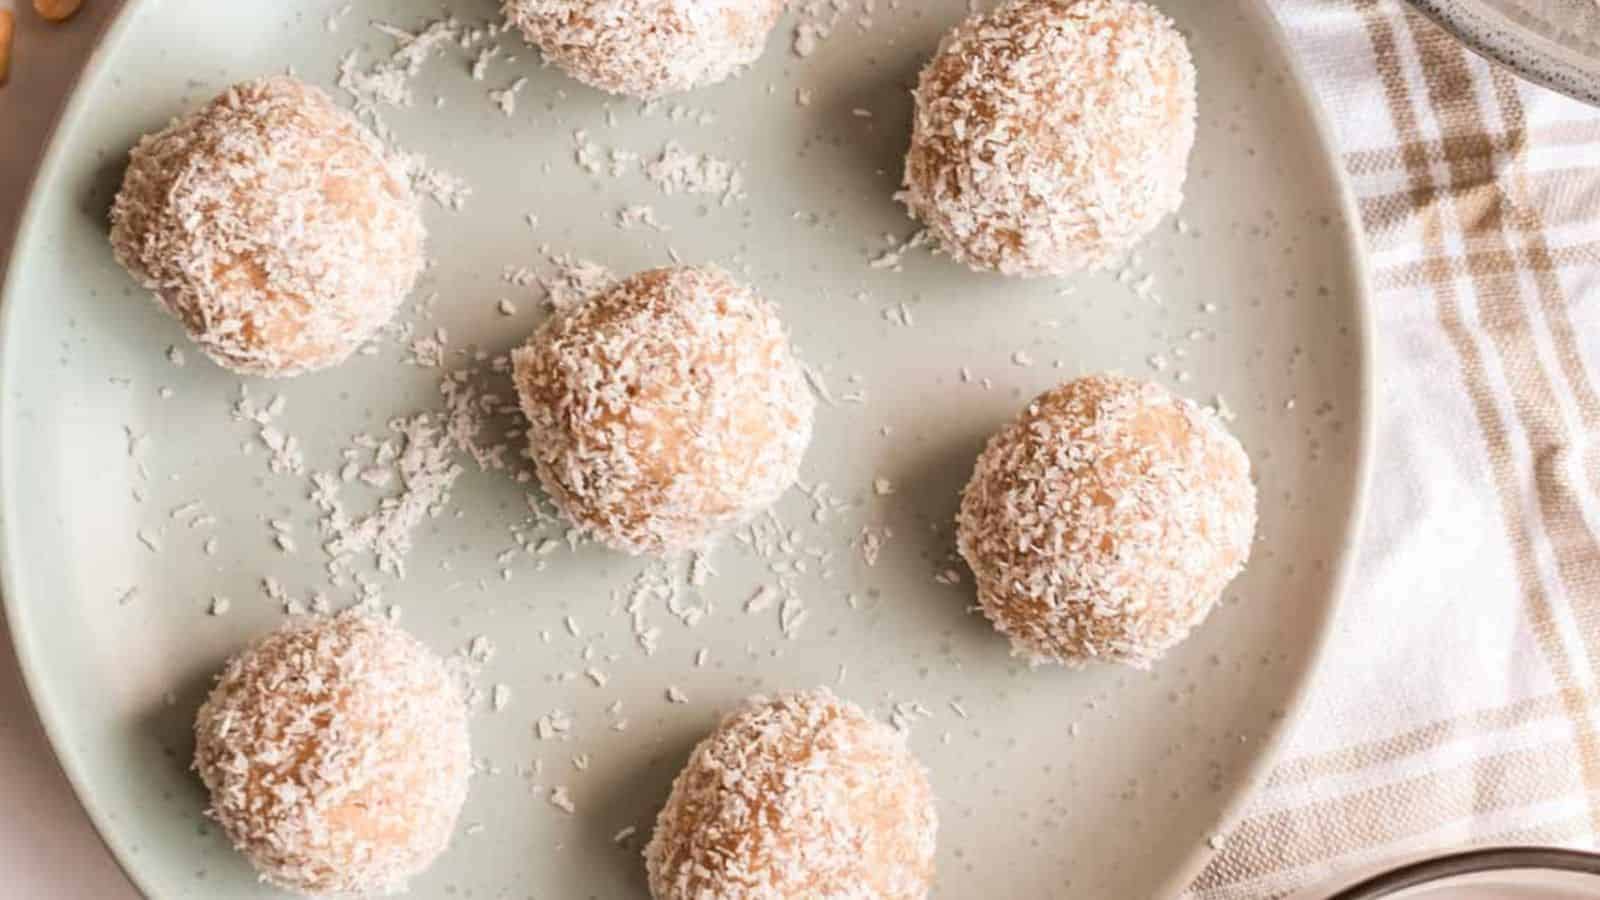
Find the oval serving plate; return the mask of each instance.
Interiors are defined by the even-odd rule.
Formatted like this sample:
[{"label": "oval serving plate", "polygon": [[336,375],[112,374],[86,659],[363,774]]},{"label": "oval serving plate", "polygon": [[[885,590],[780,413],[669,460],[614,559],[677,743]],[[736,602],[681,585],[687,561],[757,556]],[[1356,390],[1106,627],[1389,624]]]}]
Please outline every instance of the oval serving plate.
[{"label": "oval serving plate", "polygon": [[[531,514],[525,486],[465,454],[448,501],[416,527],[405,579],[356,567],[410,629],[442,653],[458,654],[485,698],[503,685],[504,709],[480,700],[472,734],[481,765],[452,850],[413,886],[419,896],[641,897],[640,848],[673,775],[722,711],[750,692],[825,684],[909,729],[940,798],[940,896],[1091,897],[1172,895],[1187,884],[1264,769],[1311,677],[1348,563],[1371,439],[1371,365],[1355,217],[1313,100],[1262,5],[1167,0],[1200,65],[1202,119],[1186,205],[1121,270],[1051,283],[973,275],[921,249],[885,253],[915,230],[893,199],[909,126],[909,84],[966,0],[883,3],[868,17],[853,6],[821,40],[787,19],[761,62],[739,80],[647,107],[604,97],[543,68],[514,35],[474,35],[498,6],[488,0],[450,4],[459,24],[408,80],[414,103],[377,110],[397,141],[472,188],[459,211],[429,205],[433,266],[402,317],[406,330],[337,370],[280,384],[238,379],[207,363],[111,260],[104,217],[132,142],[236,80],[287,67],[331,89],[347,53],[356,72],[392,57],[398,39],[375,21],[414,33],[444,14],[435,0],[258,4],[141,0],[122,13],[71,101],[31,196],[0,311],[0,577],[24,673],[62,762],[107,842],[145,893],[167,899],[271,896],[201,815],[206,799],[188,769],[191,717],[222,660],[321,591],[335,607],[353,603],[354,589],[329,585],[309,476],[340,469],[356,434],[392,439],[391,420],[441,411],[441,378],[509,398],[491,361],[522,341],[544,314],[536,282],[563,252],[625,272],[681,258],[723,262],[778,302],[824,398],[803,482],[754,533],[726,540],[704,568],[652,565],[563,541],[559,524]],[[1263,502],[1253,565],[1197,634],[1154,671],[1027,669],[971,608],[971,587],[952,550],[956,497],[985,438],[1035,393],[1067,377],[1104,368],[1145,375],[1227,408],[1257,467]],[[667,142],[738,165],[740,190],[665,194],[625,154],[657,159]],[[297,442],[305,471],[274,471],[259,422],[234,415],[241,395]],[[623,207],[648,204],[666,230],[618,228]],[[746,610],[757,589],[789,581],[799,600]],[[399,487],[343,491],[353,513]],[[489,44],[503,47],[476,82],[471,62]],[[516,423],[506,415],[483,423],[482,442]],[[557,786],[574,801],[570,814],[548,802]]]}]

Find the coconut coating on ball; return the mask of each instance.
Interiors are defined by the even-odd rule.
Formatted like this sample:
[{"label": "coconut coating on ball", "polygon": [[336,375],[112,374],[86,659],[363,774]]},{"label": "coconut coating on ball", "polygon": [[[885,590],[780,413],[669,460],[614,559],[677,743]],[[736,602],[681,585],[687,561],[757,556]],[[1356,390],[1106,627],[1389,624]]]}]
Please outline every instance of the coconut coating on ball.
[{"label": "coconut coating on ball", "polygon": [[783,10],[783,0],[506,0],[503,10],[508,22],[521,30],[529,42],[539,47],[546,58],[580,81],[607,92],[649,99],[723,81],[760,57],[769,34]]},{"label": "coconut coating on ball", "polygon": [[764,510],[794,483],[811,434],[815,403],[774,307],[716,267],[672,267],[640,273],[548,320],[513,357],[516,382],[527,421],[530,452],[541,482],[555,504],[572,522],[612,547],[631,553],[667,554],[701,546],[719,531]]},{"label": "coconut coating on ball", "polygon": [[211,796],[210,815],[268,883],[310,896],[395,893],[446,849],[467,792],[471,764],[466,709],[461,689],[439,657],[388,621],[349,611],[334,618],[297,620],[261,640],[230,661],[195,718],[195,767]]},{"label": "coconut coating on ball", "polygon": [[1256,523],[1256,494],[1246,453],[1215,415],[1157,385],[1117,376],[1099,375],[1079,379],[1045,393],[987,443],[963,495],[958,520],[958,549],[975,573],[980,606],[1018,653],[1035,661],[1078,664],[1098,658],[1147,667],[1203,620],[1247,561]]},{"label": "coconut coating on ball", "polygon": [[915,88],[915,113],[901,199],[953,258],[975,269],[1020,276],[1065,275],[1106,266],[1123,255],[1180,205],[1188,158],[1195,139],[1195,71],[1185,42],[1168,19],[1139,0],[1011,0],[993,11],[971,17],[946,36]]},{"label": "coconut coating on ball", "polygon": [[749,699],[697,747],[675,782],[645,853],[651,894],[659,900],[917,900],[927,895],[933,875],[937,817],[926,773],[907,748],[904,735],[823,689]]},{"label": "coconut coating on ball", "polygon": [[117,260],[179,320],[199,347],[220,365],[243,374],[286,377],[341,363],[390,319],[423,270],[425,233],[417,200],[401,167],[368,131],[318,89],[280,75],[235,85],[203,108],[142,139],[135,148],[111,213],[111,241]]}]

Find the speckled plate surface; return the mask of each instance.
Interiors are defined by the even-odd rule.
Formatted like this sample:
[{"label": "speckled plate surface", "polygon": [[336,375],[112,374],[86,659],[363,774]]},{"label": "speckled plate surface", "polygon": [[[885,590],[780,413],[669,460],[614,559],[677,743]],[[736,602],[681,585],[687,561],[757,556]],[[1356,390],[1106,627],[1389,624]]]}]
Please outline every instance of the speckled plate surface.
[{"label": "speckled plate surface", "polygon": [[[429,206],[433,266],[403,317],[420,336],[446,330],[442,367],[424,367],[392,336],[340,369],[285,383],[243,382],[279,430],[298,438],[307,473],[273,472],[257,426],[231,416],[243,383],[190,352],[181,368],[165,352],[184,337],[112,262],[105,215],[133,141],[237,79],[287,67],[331,88],[347,52],[363,68],[395,47],[370,19],[412,29],[442,14],[436,0],[271,3],[142,0],[118,20],[70,106],[26,212],[0,319],[0,448],[5,602],[27,678],[64,765],[109,844],[149,896],[214,899],[270,896],[201,816],[205,798],[188,768],[191,716],[224,658],[284,618],[263,578],[300,603],[320,589],[342,607],[353,592],[328,585],[308,475],[339,468],[356,433],[387,437],[389,420],[441,408],[439,379],[454,372],[486,392],[510,389],[481,362],[520,343],[544,314],[535,288],[507,282],[507,267],[551,269],[540,244],[626,272],[681,257],[734,267],[778,303],[826,393],[803,481],[776,511],[787,540],[765,555],[729,539],[703,580],[561,540],[559,527],[529,521],[525,489],[506,471],[481,471],[469,455],[443,512],[417,528],[406,579],[369,575],[406,625],[443,654],[463,653],[481,635],[478,688],[510,691],[503,710],[480,704],[472,732],[482,764],[452,850],[414,887],[420,897],[642,897],[640,846],[675,772],[721,711],[753,691],[824,684],[911,729],[913,747],[931,769],[941,813],[939,897],[1095,898],[1173,895],[1188,882],[1270,758],[1312,675],[1350,552],[1372,426],[1362,268],[1348,200],[1312,102],[1261,5],[1165,1],[1190,38],[1200,69],[1202,122],[1186,206],[1120,271],[1056,282],[1019,282],[969,273],[923,250],[908,251],[898,269],[870,262],[914,230],[892,198],[907,137],[911,80],[966,0],[879,1],[868,24],[856,3],[806,58],[792,53],[798,19],[786,19],[764,59],[744,78],[649,109],[605,98],[545,69],[512,35],[479,82],[458,45],[421,65],[411,108],[379,110],[397,139],[472,186],[460,211]],[[1259,470],[1262,527],[1252,566],[1197,635],[1156,670],[1029,671],[970,609],[971,584],[952,556],[956,496],[984,439],[1035,393],[1072,374],[1110,368],[1159,379],[1206,403],[1222,397]],[[580,143],[654,156],[668,139],[741,165],[743,196],[665,194],[636,171],[591,173],[577,163]],[[805,609],[746,611],[752,593],[786,578]],[[637,624],[626,608],[639,575],[679,586],[677,600],[642,596]],[[619,209],[648,203],[665,230],[618,228]],[[467,24],[493,20],[491,0],[463,0],[448,9]],[[540,740],[535,723],[558,709],[571,717],[570,735]],[[509,117],[488,95],[526,78]],[[353,511],[369,507],[393,485],[344,494]],[[659,628],[657,652],[645,655],[634,632]],[[692,627],[672,611],[704,604],[710,611]],[[569,815],[547,801],[560,785],[576,803]],[[227,615],[208,615],[216,596],[232,600]]]},{"label": "speckled plate surface", "polygon": [[1409,0],[1417,8],[1480,53],[1515,70],[1524,77],[1587,102],[1600,105],[1600,4],[1593,0]]}]

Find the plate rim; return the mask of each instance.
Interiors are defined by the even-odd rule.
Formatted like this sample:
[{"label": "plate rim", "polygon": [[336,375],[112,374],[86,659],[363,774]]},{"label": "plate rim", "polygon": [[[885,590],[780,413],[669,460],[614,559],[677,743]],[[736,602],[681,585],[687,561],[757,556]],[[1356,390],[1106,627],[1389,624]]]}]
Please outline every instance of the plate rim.
[{"label": "plate rim", "polygon": [[[1321,625],[1306,651],[1302,677],[1289,695],[1286,709],[1262,743],[1262,749],[1243,770],[1231,800],[1223,806],[1216,831],[1230,832],[1259,790],[1303,714],[1311,690],[1325,666],[1327,653],[1353,579],[1359,540],[1367,514],[1375,453],[1378,358],[1373,328],[1370,268],[1354,190],[1341,162],[1333,124],[1302,58],[1296,51],[1285,26],[1267,0],[1250,0],[1244,5],[1281,53],[1290,79],[1304,100],[1316,139],[1324,148],[1324,165],[1332,181],[1342,215],[1344,244],[1353,269],[1353,319],[1358,334],[1356,362],[1361,366],[1357,400],[1358,418],[1351,507],[1340,535],[1338,556]],[[40,701],[46,676],[27,628],[26,604],[19,600],[10,561],[12,464],[0,442],[0,613],[5,619],[25,689],[57,763],[99,838],[133,888],[145,897],[154,897],[153,888],[131,862],[135,855],[96,798],[76,756],[66,750],[71,746],[58,712]],[[49,128],[40,161],[27,184],[6,267],[0,274],[0,347],[7,342],[16,303],[13,296],[20,261],[38,240],[35,224],[45,202],[39,187],[55,179],[65,163],[65,140],[75,124],[92,110],[84,85],[100,76],[126,41],[134,23],[160,0],[126,0],[106,23],[70,87],[67,100]],[[1202,842],[1163,884],[1159,897],[1177,897],[1189,888],[1219,850]],[[0,386],[9,383],[13,362],[0,357]],[[0,424],[7,419],[9,402],[0,390]]]},{"label": "plate rim", "polygon": [[[1354,316],[1359,335],[1359,363],[1362,368],[1358,401],[1360,423],[1358,431],[1352,508],[1344,524],[1340,551],[1322,627],[1308,649],[1304,676],[1292,691],[1288,710],[1264,743],[1263,751],[1247,766],[1231,801],[1225,806],[1218,824],[1219,835],[1232,831],[1267,778],[1304,713],[1311,690],[1322,673],[1353,580],[1361,537],[1368,511],[1375,456],[1378,373],[1378,356],[1372,318],[1371,272],[1356,194],[1344,166],[1334,125],[1302,56],[1296,51],[1286,25],[1271,6],[1271,0],[1250,0],[1247,6],[1282,52],[1288,76],[1305,99],[1318,142],[1325,148],[1324,163],[1335,186],[1346,227],[1342,229],[1356,279],[1354,294]],[[1178,898],[1199,876],[1221,849],[1202,844],[1164,885],[1162,896]],[[0,514],[0,580],[3,576],[4,520]],[[4,332],[4,321],[0,318],[0,337]]]},{"label": "plate rim", "polygon": [[1504,67],[1528,81],[1589,105],[1600,106],[1600,60],[1589,66],[1582,65],[1582,58],[1567,48],[1497,13],[1459,0],[1408,0],[1410,7],[1440,27],[1480,57]]}]

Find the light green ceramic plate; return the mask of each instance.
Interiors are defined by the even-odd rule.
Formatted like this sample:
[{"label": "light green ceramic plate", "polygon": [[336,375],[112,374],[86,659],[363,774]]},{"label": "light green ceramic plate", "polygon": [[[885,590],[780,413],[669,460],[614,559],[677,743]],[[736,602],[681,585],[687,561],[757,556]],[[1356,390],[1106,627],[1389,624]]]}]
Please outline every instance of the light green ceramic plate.
[{"label": "light green ceramic plate", "polygon": [[[475,753],[483,762],[453,848],[415,887],[424,897],[640,897],[639,848],[672,776],[721,711],[749,692],[823,683],[910,728],[941,802],[940,897],[1144,898],[1181,890],[1262,771],[1311,678],[1351,549],[1370,438],[1370,357],[1354,216],[1308,90],[1260,5],[1167,0],[1199,59],[1203,119],[1183,220],[1163,226],[1122,273],[1026,284],[973,274],[918,249],[896,270],[869,262],[913,229],[893,200],[909,123],[909,83],[966,0],[879,0],[866,28],[856,3],[808,58],[791,53],[796,19],[786,21],[762,62],[741,79],[643,111],[570,83],[509,35],[480,83],[459,47],[422,65],[412,108],[381,110],[398,139],[472,185],[463,210],[430,209],[434,266],[405,316],[422,335],[447,330],[446,371],[478,370],[471,349],[497,355],[520,343],[543,314],[533,289],[504,281],[507,266],[546,268],[540,242],[625,272],[683,257],[734,266],[781,305],[803,355],[830,391],[803,477],[826,507],[796,491],[777,512],[797,551],[816,549],[805,574],[782,576],[796,552],[761,558],[733,540],[711,557],[715,573],[676,601],[712,606],[692,628],[655,597],[641,600],[645,626],[660,628],[658,651],[644,655],[625,607],[641,563],[588,547],[527,554],[560,530],[528,523],[524,488],[467,460],[446,510],[417,529],[407,580],[373,577],[409,627],[445,654],[486,635],[496,649],[476,684],[508,686],[509,703],[474,718]],[[288,67],[330,87],[347,52],[363,67],[395,46],[369,19],[413,29],[441,14],[436,0],[263,3],[142,0],[117,21],[66,114],[27,211],[4,297],[0,404],[6,608],[30,685],[65,767],[110,846],[151,897],[213,899],[268,896],[201,813],[206,800],[188,769],[191,716],[223,659],[284,617],[260,585],[270,576],[296,601],[319,587],[343,605],[352,593],[327,587],[307,475],[272,473],[255,426],[230,417],[242,383],[190,351],[181,368],[165,352],[185,339],[112,262],[105,215],[132,142],[235,80]],[[1035,393],[1075,373],[1112,368],[1160,379],[1207,403],[1221,395],[1258,467],[1263,508],[1255,560],[1222,609],[1158,670],[1029,671],[974,614],[971,588],[951,553],[956,496],[984,439]],[[273,425],[299,438],[309,471],[338,470],[352,435],[439,405],[439,369],[411,367],[393,339],[341,369],[282,384],[248,382],[254,402],[286,399]],[[742,164],[745,198],[664,193],[636,173],[591,175],[576,163],[577,131],[594,145],[656,155],[666,140]],[[798,585],[808,616],[785,638],[778,608],[747,613],[746,599],[785,576]],[[649,203],[668,231],[618,229],[618,210]],[[572,716],[570,740],[538,740],[535,722],[558,708]],[[473,0],[449,5],[464,24],[493,21],[495,3]],[[509,117],[487,95],[526,77]],[[295,553],[274,546],[272,519],[291,525]],[[546,802],[554,786],[569,788],[572,815]],[[602,688],[576,674],[592,665],[609,677]],[[509,386],[479,371],[469,378],[504,393]],[[232,600],[227,615],[208,615],[214,595]],[[871,566],[861,545],[882,540]],[[346,493],[353,510],[374,496]]]}]

